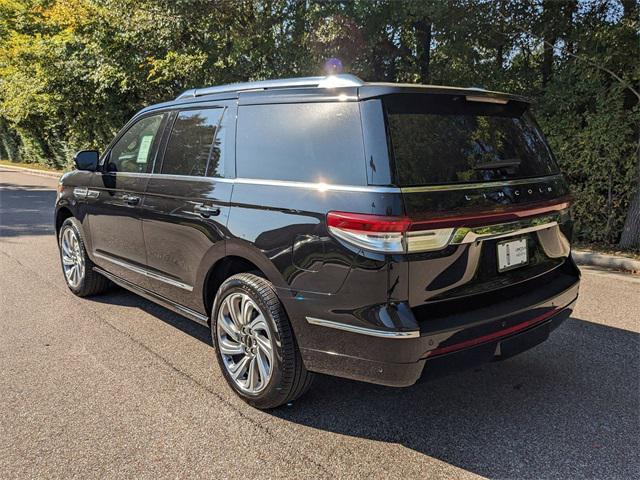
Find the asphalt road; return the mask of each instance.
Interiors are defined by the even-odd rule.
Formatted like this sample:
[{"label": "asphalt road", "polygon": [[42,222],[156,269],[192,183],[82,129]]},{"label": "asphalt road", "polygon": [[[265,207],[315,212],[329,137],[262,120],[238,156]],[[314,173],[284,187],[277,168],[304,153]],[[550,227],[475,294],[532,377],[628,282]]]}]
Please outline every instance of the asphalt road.
[{"label": "asphalt road", "polygon": [[254,410],[235,397],[227,387],[215,363],[208,330],[121,289],[92,299],[77,299],[65,288],[51,222],[57,180],[0,169],[0,478],[119,477],[160,478],[171,477],[256,478],[477,478],[640,478],[640,278],[594,270],[585,271],[580,298],[574,317],[561,326],[546,343],[514,359],[406,389],[393,389],[322,376],[309,393],[294,404],[269,413]]}]

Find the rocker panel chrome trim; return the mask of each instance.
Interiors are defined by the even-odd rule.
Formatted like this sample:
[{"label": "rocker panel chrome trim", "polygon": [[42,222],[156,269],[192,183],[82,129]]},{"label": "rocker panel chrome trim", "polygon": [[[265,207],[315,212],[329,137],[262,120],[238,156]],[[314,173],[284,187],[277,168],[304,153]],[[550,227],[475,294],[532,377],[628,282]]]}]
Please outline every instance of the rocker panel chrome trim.
[{"label": "rocker panel chrome trim", "polygon": [[167,277],[165,276],[148,270],[131,264],[125,261],[120,260],[104,254],[96,252],[94,255],[99,258],[103,259],[117,265],[130,270],[147,277],[155,279],[176,287],[192,292],[194,287],[184,283]]}]

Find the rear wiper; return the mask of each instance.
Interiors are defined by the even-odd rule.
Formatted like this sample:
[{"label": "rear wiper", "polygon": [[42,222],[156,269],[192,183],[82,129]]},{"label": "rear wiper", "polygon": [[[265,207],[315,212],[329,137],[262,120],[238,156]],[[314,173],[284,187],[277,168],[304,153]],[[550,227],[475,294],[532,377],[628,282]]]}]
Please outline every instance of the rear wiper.
[{"label": "rear wiper", "polygon": [[505,168],[513,167],[517,167],[521,165],[521,160],[516,158],[511,158],[513,159],[508,159],[483,163],[479,163],[474,166],[474,170],[487,170]]}]

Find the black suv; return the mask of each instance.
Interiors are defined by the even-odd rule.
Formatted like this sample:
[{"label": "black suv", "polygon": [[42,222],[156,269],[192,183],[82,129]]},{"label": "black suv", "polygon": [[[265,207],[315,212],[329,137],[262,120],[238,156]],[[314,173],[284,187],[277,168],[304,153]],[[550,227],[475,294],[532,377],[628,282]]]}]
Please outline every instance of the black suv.
[{"label": "black suv", "polygon": [[570,314],[578,294],[579,272],[570,256],[571,215],[566,184],[524,98],[482,90],[363,82],[351,75],[265,81],[189,90],[173,101],[143,108],[120,132],[101,157],[95,150],[76,154],[77,169],[61,178],[54,219],[68,288],[81,297],[102,292],[111,281],[211,328],[217,358],[227,382],[244,400],[259,408],[272,408],[295,399],[309,387],[314,371],[391,386],[408,386],[423,378],[514,355],[541,342]]}]

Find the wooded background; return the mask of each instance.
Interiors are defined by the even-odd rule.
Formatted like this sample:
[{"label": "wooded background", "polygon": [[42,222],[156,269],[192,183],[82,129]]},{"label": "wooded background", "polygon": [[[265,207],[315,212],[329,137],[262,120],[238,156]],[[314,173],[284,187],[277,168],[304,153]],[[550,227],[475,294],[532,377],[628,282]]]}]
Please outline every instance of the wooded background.
[{"label": "wooded background", "polygon": [[640,249],[640,136],[640,48],[637,0],[521,0],[345,1],[325,2],[284,0],[262,1],[146,0],[0,0],[0,158],[26,162],[39,162],[58,167],[68,166],[74,151],[93,147],[101,150],[134,112],[145,105],[170,99],[186,88],[249,80],[322,74],[327,68],[341,63],[345,72],[353,73],[368,81],[392,81],[480,87],[525,95],[534,99],[534,111],[574,191],[577,240]]}]

